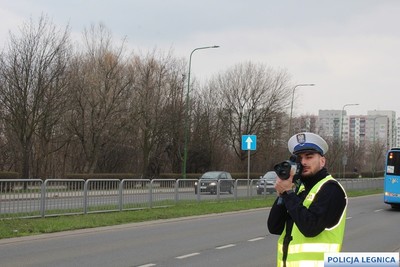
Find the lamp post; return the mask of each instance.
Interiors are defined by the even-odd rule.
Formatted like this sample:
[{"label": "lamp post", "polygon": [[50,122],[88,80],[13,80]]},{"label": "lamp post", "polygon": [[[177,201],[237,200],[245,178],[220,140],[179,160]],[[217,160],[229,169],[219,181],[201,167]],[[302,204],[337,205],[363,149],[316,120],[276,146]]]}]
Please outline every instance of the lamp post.
[{"label": "lamp post", "polygon": [[289,123],[288,134],[290,138],[291,132],[291,125],[293,109],[294,98],[295,90],[297,87],[304,86],[313,86],[316,84],[298,84],[294,86],[292,90],[292,92],[291,106],[290,113]]},{"label": "lamp post", "polygon": [[215,45],[214,46],[198,47],[192,50],[190,54],[189,60],[188,75],[188,79],[187,88],[186,99],[185,118],[184,149],[184,154],[182,171],[182,175],[183,179],[186,179],[187,159],[187,155],[188,137],[188,128],[189,104],[190,83],[191,66],[192,56],[195,51],[204,49],[219,48],[219,46]]},{"label": "lamp post", "polygon": [[[350,106],[356,106],[360,104],[349,103],[351,104],[345,104],[343,107],[341,112],[340,127],[339,145],[339,149],[342,150],[342,146],[343,124],[343,115],[345,108],[345,107]],[[343,159],[344,155],[342,155],[341,163],[343,166],[343,171],[342,178],[343,178],[345,171],[345,164],[343,163]],[[339,178],[340,176],[340,172],[341,168],[339,168]]]}]

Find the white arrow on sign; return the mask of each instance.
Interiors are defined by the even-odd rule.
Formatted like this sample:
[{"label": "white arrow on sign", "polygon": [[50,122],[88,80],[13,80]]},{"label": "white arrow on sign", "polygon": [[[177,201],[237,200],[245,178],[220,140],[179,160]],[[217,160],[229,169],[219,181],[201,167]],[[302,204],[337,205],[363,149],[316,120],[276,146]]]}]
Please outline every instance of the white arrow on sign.
[{"label": "white arrow on sign", "polygon": [[245,142],[247,143],[247,149],[250,150],[251,148],[251,143],[253,142],[251,138],[249,137],[248,137]]}]

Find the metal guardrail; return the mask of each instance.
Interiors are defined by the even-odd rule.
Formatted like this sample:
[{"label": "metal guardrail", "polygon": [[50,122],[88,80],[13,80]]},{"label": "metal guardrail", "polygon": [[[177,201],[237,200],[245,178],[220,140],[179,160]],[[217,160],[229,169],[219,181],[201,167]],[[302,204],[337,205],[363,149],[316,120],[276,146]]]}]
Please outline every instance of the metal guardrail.
[{"label": "metal guardrail", "polygon": [[[259,197],[258,198],[275,197],[275,194],[267,194],[266,188],[263,188],[264,194],[258,196],[256,186],[258,179],[238,179],[233,181],[232,188],[222,187],[221,180],[215,180],[216,188],[215,195],[207,192],[202,192],[202,180],[194,179],[126,179],[122,180],[114,179],[50,179],[43,181],[39,179],[5,179],[0,181],[0,219],[11,218],[23,218],[44,217],[66,215],[133,210],[176,205],[178,202],[189,201],[205,201],[234,200]],[[338,179],[346,190],[352,190],[378,188],[383,188],[383,178],[363,178],[361,179]]]},{"label": "metal guardrail", "polygon": [[381,178],[361,178],[355,179],[345,178],[337,179],[345,189],[346,190],[355,190],[376,189],[380,189],[380,187],[383,191],[384,181],[384,177],[379,177]]}]

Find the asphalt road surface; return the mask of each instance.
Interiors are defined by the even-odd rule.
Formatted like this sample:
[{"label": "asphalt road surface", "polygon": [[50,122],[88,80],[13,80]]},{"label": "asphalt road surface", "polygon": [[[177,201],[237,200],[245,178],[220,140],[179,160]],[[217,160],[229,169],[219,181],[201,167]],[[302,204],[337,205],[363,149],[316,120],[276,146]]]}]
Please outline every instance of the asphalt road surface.
[{"label": "asphalt road surface", "polygon": [[[29,237],[0,240],[0,266],[27,266],[34,267],[55,266],[59,267],[68,266],[94,266],[98,267],[123,266],[139,266],[143,267],[160,266],[275,266],[277,236],[270,235],[266,228],[266,219],[268,215],[269,209],[258,209],[249,211],[158,221],[84,230],[73,231]],[[347,217],[347,225],[343,250],[347,252],[396,252],[400,250],[399,228],[400,212],[392,209],[383,203],[381,195],[368,196],[350,199]]]}]

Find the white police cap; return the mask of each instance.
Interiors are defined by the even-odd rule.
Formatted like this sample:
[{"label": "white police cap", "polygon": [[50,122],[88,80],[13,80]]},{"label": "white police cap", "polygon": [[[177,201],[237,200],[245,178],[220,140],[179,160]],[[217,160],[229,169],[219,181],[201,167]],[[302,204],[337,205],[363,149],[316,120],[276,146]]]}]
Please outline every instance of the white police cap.
[{"label": "white police cap", "polygon": [[324,139],[318,135],[310,132],[304,132],[296,134],[289,139],[288,144],[288,148],[291,154],[296,154],[309,151],[317,152],[322,155],[326,154],[328,150],[328,145]]}]

